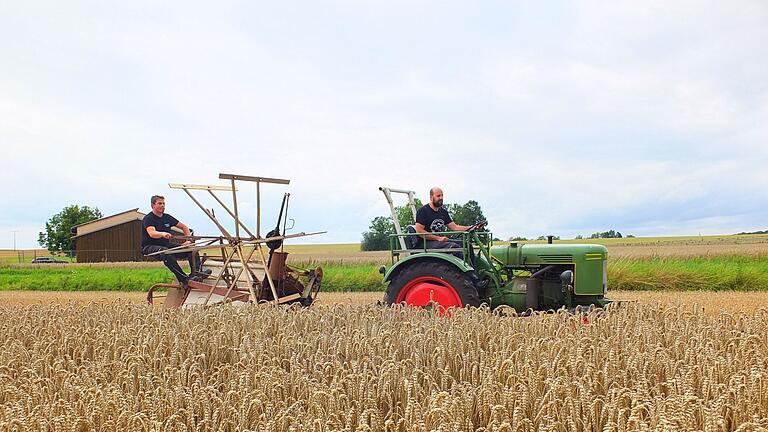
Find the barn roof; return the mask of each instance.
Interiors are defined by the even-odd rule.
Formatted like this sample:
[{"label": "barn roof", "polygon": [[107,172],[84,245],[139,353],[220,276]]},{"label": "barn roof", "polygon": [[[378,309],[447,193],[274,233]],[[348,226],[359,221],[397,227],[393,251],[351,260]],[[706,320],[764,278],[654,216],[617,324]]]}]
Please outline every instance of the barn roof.
[{"label": "barn roof", "polygon": [[136,220],[141,221],[145,215],[144,213],[138,211],[138,207],[127,211],[104,217],[100,219],[74,226],[71,232],[74,238],[113,227],[118,225]]}]

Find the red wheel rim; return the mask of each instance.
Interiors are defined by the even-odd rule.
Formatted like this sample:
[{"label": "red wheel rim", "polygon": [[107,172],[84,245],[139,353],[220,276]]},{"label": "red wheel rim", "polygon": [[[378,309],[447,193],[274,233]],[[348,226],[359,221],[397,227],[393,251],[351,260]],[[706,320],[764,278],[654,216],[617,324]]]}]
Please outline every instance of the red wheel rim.
[{"label": "red wheel rim", "polygon": [[400,291],[396,299],[397,304],[404,302],[409,305],[421,307],[436,303],[444,308],[455,307],[462,307],[463,305],[457,291],[451,284],[444,280],[436,277],[428,276],[422,276],[409,281]]}]

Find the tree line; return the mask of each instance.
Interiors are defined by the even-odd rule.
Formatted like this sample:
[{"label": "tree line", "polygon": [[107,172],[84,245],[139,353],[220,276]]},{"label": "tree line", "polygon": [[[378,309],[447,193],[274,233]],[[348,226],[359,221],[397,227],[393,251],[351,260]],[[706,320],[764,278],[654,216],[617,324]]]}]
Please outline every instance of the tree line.
[{"label": "tree line", "polygon": [[[630,235],[623,236],[622,233],[614,230],[609,230],[609,231],[593,233],[587,239],[597,239],[620,238],[634,238],[635,236],[630,234]],[[546,240],[547,236],[542,235],[534,239],[530,239],[525,237],[517,236],[513,236],[509,238],[509,241],[518,241],[541,240]],[[586,238],[581,235],[577,235],[574,239],[579,240]],[[561,240],[560,236],[553,236],[553,240]]]}]

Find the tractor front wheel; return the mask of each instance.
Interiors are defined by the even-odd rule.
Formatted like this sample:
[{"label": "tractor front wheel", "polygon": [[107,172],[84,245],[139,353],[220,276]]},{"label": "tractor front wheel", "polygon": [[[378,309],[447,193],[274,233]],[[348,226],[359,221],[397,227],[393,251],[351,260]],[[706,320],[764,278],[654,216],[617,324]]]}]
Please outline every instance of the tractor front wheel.
[{"label": "tractor front wheel", "polygon": [[403,303],[414,306],[426,306],[435,303],[445,308],[453,307],[480,306],[479,296],[476,289],[473,285],[469,276],[462,272],[455,266],[446,262],[426,261],[424,262],[414,262],[403,269],[392,279],[386,293],[386,304],[399,304]]}]

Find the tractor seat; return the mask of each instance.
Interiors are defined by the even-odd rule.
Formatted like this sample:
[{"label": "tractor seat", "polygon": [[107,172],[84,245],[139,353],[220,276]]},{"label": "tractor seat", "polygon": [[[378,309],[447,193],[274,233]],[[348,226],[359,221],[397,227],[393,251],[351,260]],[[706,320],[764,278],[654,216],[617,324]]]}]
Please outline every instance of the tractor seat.
[{"label": "tractor seat", "polygon": [[[405,242],[407,249],[418,249],[422,247],[421,237],[413,235],[409,235],[404,237]],[[416,234],[417,232],[414,225],[408,225],[405,230],[405,234]]]}]

